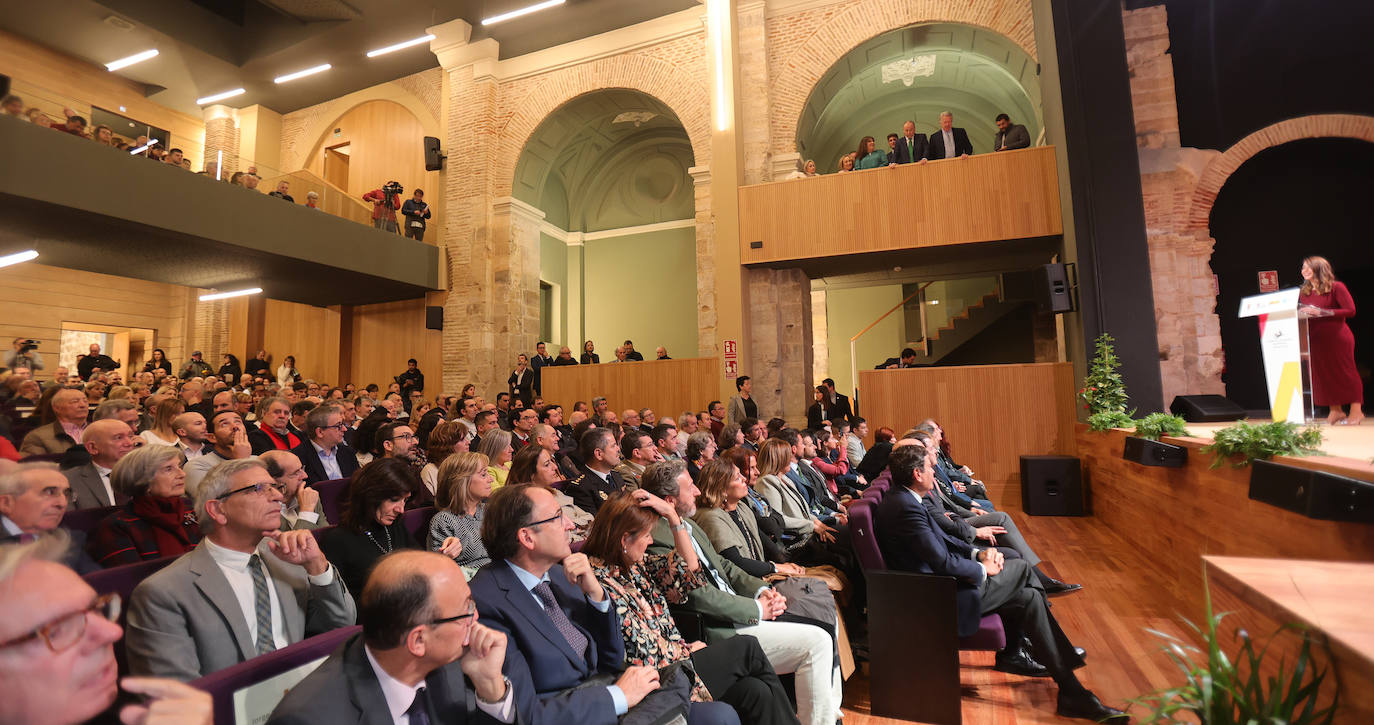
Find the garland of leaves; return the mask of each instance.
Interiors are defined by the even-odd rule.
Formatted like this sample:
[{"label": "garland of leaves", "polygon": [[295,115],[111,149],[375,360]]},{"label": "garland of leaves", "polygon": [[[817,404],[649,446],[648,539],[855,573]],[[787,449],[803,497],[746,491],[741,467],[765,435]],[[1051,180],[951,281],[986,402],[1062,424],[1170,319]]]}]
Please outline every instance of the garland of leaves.
[{"label": "garland of leaves", "polygon": [[1173,436],[1191,436],[1186,427],[1186,422],[1183,417],[1161,412],[1150,414],[1136,422],[1135,429],[1135,436],[1157,441],[1164,435]]},{"label": "garland of leaves", "polygon": [[1249,465],[1256,459],[1267,460],[1276,455],[1303,456],[1320,454],[1318,448],[1324,436],[1318,428],[1312,427],[1300,430],[1298,424],[1287,421],[1278,421],[1261,424],[1252,424],[1242,421],[1234,425],[1215,431],[1213,443],[1200,449],[1203,453],[1216,454],[1211,469],[1219,468],[1229,459],[1236,457],[1232,465],[1237,468]]}]

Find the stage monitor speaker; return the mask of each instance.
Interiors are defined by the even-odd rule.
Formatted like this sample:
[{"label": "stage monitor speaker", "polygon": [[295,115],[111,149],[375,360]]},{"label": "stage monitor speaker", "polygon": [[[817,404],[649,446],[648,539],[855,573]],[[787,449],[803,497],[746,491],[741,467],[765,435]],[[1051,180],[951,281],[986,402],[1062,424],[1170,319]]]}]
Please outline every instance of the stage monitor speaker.
[{"label": "stage monitor speaker", "polygon": [[1045,264],[1026,270],[1002,274],[1003,295],[1008,299],[1021,299],[1033,301],[1041,312],[1055,313],[1072,311],[1074,307],[1066,264]]},{"label": "stage monitor speaker", "polygon": [[1149,466],[1179,468],[1186,466],[1188,451],[1186,447],[1164,443],[1135,436],[1128,436],[1125,440],[1123,459]]},{"label": "stage monitor speaker", "polygon": [[1374,523],[1374,484],[1334,474],[1268,461],[1257,460],[1252,464],[1249,497],[1314,519],[1366,523]]},{"label": "stage monitor speaker", "polygon": [[1031,456],[1020,456],[1022,506],[1026,514],[1038,516],[1081,516],[1085,514],[1080,460],[1076,457],[1055,455]]},{"label": "stage monitor speaker", "polygon": [[440,140],[436,137],[425,136],[423,140],[425,163],[425,167],[426,171],[438,171],[443,169],[443,160],[447,157],[441,152]]},{"label": "stage monitor speaker", "polygon": [[1246,412],[1239,405],[1220,395],[1184,395],[1175,397],[1170,406],[1170,413],[1181,416],[1188,422],[1216,422],[1242,420],[1246,417]]},{"label": "stage monitor speaker", "polygon": [[444,308],[441,306],[428,306],[425,308],[426,314],[426,329],[433,330],[442,330],[444,321]]}]

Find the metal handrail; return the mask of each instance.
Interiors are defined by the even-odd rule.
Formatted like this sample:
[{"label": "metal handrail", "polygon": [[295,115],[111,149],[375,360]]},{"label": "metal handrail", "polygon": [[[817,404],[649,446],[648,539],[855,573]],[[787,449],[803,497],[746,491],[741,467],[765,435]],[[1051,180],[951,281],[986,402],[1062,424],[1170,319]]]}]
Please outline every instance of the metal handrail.
[{"label": "metal handrail", "polygon": [[[857,407],[859,394],[859,383],[857,361],[857,340],[893,313],[900,309],[914,297],[921,295],[923,300],[925,289],[937,280],[933,280],[920,286],[917,291],[906,297],[850,339],[851,365],[851,378],[853,386],[854,402]],[[928,353],[928,346],[926,330],[926,321],[924,305],[922,305],[920,311],[922,339]]]}]

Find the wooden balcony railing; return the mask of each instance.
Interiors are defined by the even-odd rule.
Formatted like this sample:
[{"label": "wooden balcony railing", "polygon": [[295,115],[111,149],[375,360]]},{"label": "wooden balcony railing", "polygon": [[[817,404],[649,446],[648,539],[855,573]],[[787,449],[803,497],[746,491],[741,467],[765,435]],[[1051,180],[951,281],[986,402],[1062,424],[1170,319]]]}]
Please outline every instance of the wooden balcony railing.
[{"label": "wooden balcony railing", "polygon": [[1044,146],[1014,151],[768,183],[743,187],[739,189],[741,261],[747,265],[926,247],[1051,236],[1063,233],[1054,147]]}]

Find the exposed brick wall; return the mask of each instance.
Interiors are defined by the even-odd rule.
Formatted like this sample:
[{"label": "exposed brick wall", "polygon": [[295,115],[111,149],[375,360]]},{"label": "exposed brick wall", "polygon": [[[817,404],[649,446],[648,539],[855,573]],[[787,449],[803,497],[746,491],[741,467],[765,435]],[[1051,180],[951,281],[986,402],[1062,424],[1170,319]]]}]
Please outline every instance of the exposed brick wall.
[{"label": "exposed brick wall", "polygon": [[803,271],[795,269],[751,269],[745,271],[750,311],[750,360],[747,372],[753,380],[753,393],[763,417],[781,416],[794,425],[804,425],[809,404],[814,350],[814,337],[810,281]]},{"label": "exposed brick wall", "polygon": [[1168,54],[1169,42],[1166,7],[1161,5],[1123,12],[1123,25],[1127,51],[1127,60],[1138,147],[1143,148],[1178,148],[1180,143],[1172,57]]},{"label": "exposed brick wall", "polygon": [[219,152],[223,151],[223,168],[221,172],[223,178],[228,179],[234,172],[239,170],[238,161],[240,138],[239,131],[232,117],[219,117],[205,121],[206,134],[204,158],[206,169],[215,162]]},{"label": "exposed brick wall", "polygon": [[229,338],[229,300],[218,300],[203,302],[198,300],[194,303],[194,313],[189,338],[189,347],[185,356],[189,360],[191,351],[200,350],[203,354],[203,359],[217,370],[222,356],[230,351]]}]

